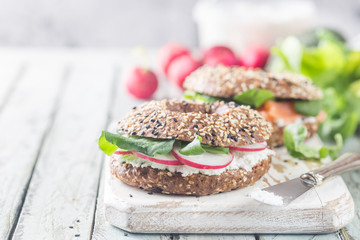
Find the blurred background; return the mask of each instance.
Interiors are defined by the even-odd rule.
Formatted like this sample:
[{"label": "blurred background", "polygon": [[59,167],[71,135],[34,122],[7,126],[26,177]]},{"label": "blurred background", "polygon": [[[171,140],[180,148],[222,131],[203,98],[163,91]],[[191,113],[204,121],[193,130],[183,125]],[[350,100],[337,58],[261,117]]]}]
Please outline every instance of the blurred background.
[{"label": "blurred background", "polygon": [[26,47],[65,48],[108,49],[123,49],[121,56],[132,69],[126,71],[127,66],[122,65],[124,76],[122,80],[129,97],[142,100],[154,98],[171,98],[182,95],[184,79],[200,66],[221,64],[231,66],[237,65],[249,68],[261,68],[272,71],[291,71],[305,75],[324,91],[322,106],[328,117],[320,127],[319,134],[323,140],[333,140],[336,133],[340,133],[346,139],[354,135],[359,128],[360,118],[360,0],[271,0],[135,0],[31,0],[1,0],[0,5],[0,47]]},{"label": "blurred background", "polygon": [[[58,46],[81,47],[132,47],[140,44],[149,47],[159,47],[169,41],[175,40],[193,48],[199,46],[198,27],[193,16],[193,8],[198,2],[194,0],[78,0],[1,0],[0,5],[0,45],[5,46]],[[353,37],[360,33],[360,0],[312,0],[316,8],[316,12],[310,14],[313,18],[311,24],[318,26],[325,26],[334,28],[340,31],[348,38]],[[296,11],[296,4],[290,11]],[[201,18],[211,17],[210,14]]]}]

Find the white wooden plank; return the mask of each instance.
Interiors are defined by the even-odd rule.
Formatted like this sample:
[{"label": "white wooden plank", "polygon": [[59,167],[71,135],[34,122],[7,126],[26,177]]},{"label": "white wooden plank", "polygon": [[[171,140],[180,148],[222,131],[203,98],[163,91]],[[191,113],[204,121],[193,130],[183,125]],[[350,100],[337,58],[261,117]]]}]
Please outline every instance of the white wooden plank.
[{"label": "white wooden plank", "polygon": [[354,219],[351,224],[345,227],[345,230],[349,236],[355,239],[360,237],[360,170],[359,170],[344,174],[343,175],[344,181],[345,181],[354,200],[355,206],[355,215]]},{"label": "white wooden plank", "polygon": [[51,121],[51,116],[55,103],[56,97],[62,82],[65,69],[64,64],[57,62],[34,62],[29,64],[28,69],[25,76],[20,80],[8,102],[2,111],[0,118],[0,180],[0,239],[3,239],[9,235],[11,228],[16,220],[19,208],[23,201],[23,195],[26,189],[42,140]]},{"label": "white wooden plank", "polygon": [[0,113],[3,108],[5,104],[5,103],[9,98],[16,86],[16,84],[23,74],[26,68],[25,66],[26,66],[24,62],[18,60],[16,61],[8,61],[0,60]]},{"label": "white wooden plank", "polygon": [[14,234],[15,239],[70,239],[76,237],[89,238],[91,233],[102,156],[97,147],[97,140],[100,134],[100,130],[104,128],[107,120],[107,113],[110,101],[114,70],[114,66],[106,62],[90,61],[77,63],[71,72],[52,128],[40,154],[17,227]]}]

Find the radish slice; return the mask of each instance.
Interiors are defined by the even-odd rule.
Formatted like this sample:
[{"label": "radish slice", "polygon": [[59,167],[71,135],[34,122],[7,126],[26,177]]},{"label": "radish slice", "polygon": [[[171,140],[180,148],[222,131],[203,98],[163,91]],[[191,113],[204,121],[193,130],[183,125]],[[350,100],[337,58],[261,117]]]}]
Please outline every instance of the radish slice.
[{"label": "radish slice", "polygon": [[198,155],[183,155],[178,151],[180,151],[180,147],[175,147],[172,151],[174,156],[182,163],[188,166],[200,169],[220,169],[225,167],[229,165],[232,161],[234,157],[232,153],[228,154],[230,155],[222,154],[210,153],[206,152],[202,154]]},{"label": "radish slice", "polygon": [[182,163],[177,160],[171,153],[162,155],[156,155],[155,157],[151,157],[147,155],[134,151],[120,151],[118,150],[113,154],[122,155],[132,154],[140,158],[151,161],[157,163],[167,165],[182,165]]},{"label": "radish slice", "polygon": [[256,143],[251,145],[240,146],[236,147],[230,147],[230,150],[235,151],[244,151],[248,152],[261,151],[266,149],[267,148],[267,144],[264,140],[263,142]]},{"label": "radish slice", "polygon": [[151,157],[141,153],[133,151],[133,154],[138,157],[144,159],[157,163],[167,165],[182,165],[182,163],[170,153],[168,154],[160,155],[156,155],[156,157]]},{"label": "radish slice", "polygon": [[132,151],[125,151],[117,150],[117,151],[113,153],[116,155],[123,155],[132,154]]}]

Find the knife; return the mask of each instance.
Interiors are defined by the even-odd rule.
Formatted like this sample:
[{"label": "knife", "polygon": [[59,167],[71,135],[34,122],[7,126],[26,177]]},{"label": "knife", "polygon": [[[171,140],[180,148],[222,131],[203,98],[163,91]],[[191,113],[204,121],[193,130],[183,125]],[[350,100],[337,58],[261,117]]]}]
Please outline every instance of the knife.
[{"label": "knife", "polygon": [[[360,153],[346,153],[334,161],[319,168],[303,174],[298,178],[293,179],[282,183],[259,190],[256,194],[251,193],[250,197],[254,199],[270,205],[287,206],[287,205],[313,187],[320,185],[329,178],[353,170],[360,168]],[[272,197],[276,201],[265,201],[263,200],[268,197]]]}]

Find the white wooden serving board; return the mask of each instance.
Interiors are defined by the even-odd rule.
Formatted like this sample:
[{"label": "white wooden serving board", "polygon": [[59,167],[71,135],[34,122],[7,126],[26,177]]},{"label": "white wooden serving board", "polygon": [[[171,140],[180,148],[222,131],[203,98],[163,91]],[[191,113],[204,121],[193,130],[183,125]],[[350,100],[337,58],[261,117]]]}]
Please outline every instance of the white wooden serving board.
[{"label": "white wooden serving board", "polygon": [[[297,177],[302,173],[318,167],[319,163],[294,159],[288,156],[285,148],[277,148],[270,171],[253,186],[225,193],[208,196],[197,197],[164,195],[154,193],[149,195],[147,191],[126,185],[111,175],[108,169],[108,162],[105,162],[106,168],[105,188],[104,198],[106,219],[113,225],[130,232],[155,233],[326,233],[335,231],[350,223],[354,216],[354,204],[351,196],[341,176],[330,179],[321,185],[310,190],[285,207],[270,206],[256,201],[247,196],[256,187],[262,188]],[[319,144],[320,140],[316,136],[308,141],[309,144]]]}]

